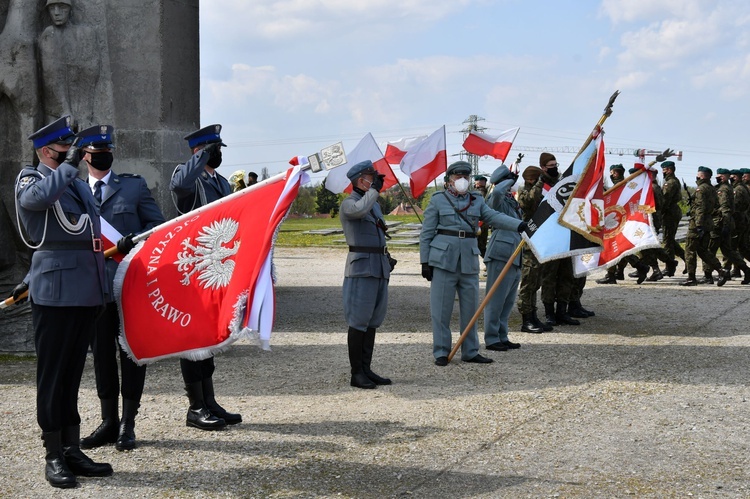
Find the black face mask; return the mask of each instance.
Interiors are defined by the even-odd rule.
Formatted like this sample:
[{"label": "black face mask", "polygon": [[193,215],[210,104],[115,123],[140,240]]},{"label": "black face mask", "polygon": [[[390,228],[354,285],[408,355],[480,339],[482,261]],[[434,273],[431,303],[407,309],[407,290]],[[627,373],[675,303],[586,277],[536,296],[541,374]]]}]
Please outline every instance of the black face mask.
[{"label": "black face mask", "polygon": [[547,168],[546,172],[548,175],[554,178],[558,176],[558,167]]},{"label": "black face mask", "polygon": [[211,154],[207,163],[208,166],[214,169],[218,168],[221,165],[222,161],[222,153],[219,151]]},{"label": "black face mask", "polygon": [[90,159],[89,164],[95,169],[101,171],[105,171],[110,169],[112,165],[113,161],[113,152],[100,152],[98,153],[90,153]]},{"label": "black face mask", "polygon": [[54,158],[50,158],[52,159],[59,164],[62,164],[65,160],[67,155],[67,151],[57,151],[53,149],[49,148],[48,149],[56,153],[56,157]]},{"label": "black face mask", "polygon": [[700,183],[703,179],[700,177],[696,177],[696,183]]}]

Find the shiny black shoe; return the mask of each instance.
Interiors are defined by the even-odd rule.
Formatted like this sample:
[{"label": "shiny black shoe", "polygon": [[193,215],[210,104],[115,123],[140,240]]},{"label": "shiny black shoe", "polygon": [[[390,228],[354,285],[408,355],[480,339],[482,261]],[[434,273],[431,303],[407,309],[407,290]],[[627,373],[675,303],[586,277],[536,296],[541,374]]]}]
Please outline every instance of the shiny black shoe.
[{"label": "shiny black shoe", "polygon": [[636,269],[636,271],[630,272],[628,275],[628,277],[633,278],[637,278],[639,277],[639,273]]},{"label": "shiny black shoe", "polygon": [[189,408],[186,417],[186,426],[187,426],[209,431],[218,430],[222,429],[226,427],[226,421],[213,415],[206,407],[200,407],[202,408],[195,409]]},{"label": "shiny black shoe", "polygon": [[111,419],[104,419],[100,425],[88,436],[80,439],[80,449],[90,449],[106,445],[114,444],[118,437],[118,421]]},{"label": "shiny black shoe", "polygon": [[71,446],[69,447],[63,447],[63,456],[68,467],[73,474],[77,476],[92,477],[102,477],[111,476],[113,472],[112,466],[108,463],[97,463],[83,453],[78,446]]},{"label": "shiny black shoe", "polygon": [[502,342],[497,342],[499,343],[494,343],[489,345],[485,345],[487,350],[498,351],[507,351],[508,349],[507,345],[503,344]]},{"label": "shiny black shoe", "polygon": [[654,270],[652,273],[646,280],[650,282],[655,282],[660,280],[664,277],[661,271],[659,270]]},{"label": "shiny black shoe", "polygon": [[689,278],[679,284],[682,286],[696,286],[699,284],[697,279],[694,277],[687,277]]},{"label": "shiny black shoe", "polygon": [[485,364],[492,363],[493,359],[488,358],[481,355],[482,354],[477,354],[477,355],[473,357],[470,359],[464,361],[464,362],[473,363]]},{"label": "shiny black shoe", "polygon": [[123,420],[120,425],[119,435],[115,443],[115,448],[119,451],[133,450],[136,446],[134,427],[134,421],[130,420]]},{"label": "shiny black shoe", "polygon": [[376,384],[372,381],[362,372],[355,373],[357,374],[352,374],[350,382],[350,386],[363,389],[372,389],[376,388]]},{"label": "shiny black shoe", "polygon": [[719,270],[719,275],[716,282],[718,288],[724,285],[730,278],[730,272],[726,270]]},{"label": "shiny black shoe", "polygon": [[447,356],[442,356],[435,359],[435,365],[443,367],[448,365],[449,361]]},{"label": "shiny black shoe", "polygon": [[508,350],[517,349],[521,347],[520,343],[511,342],[510,340],[504,340],[506,341],[501,341],[501,344],[505,346]]},{"label": "shiny black shoe", "polygon": [[378,375],[368,368],[364,367],[363,366],[363,370],[365,374],[371,381],[377,385],[391,385],[393,380]]},{"label": "shiny black shoe", "polygon": [[58,488],[71,488],[76,487],[77,483],[76,477],[69,469],[63,457],[58,454],[48,454],[45,459],[46,463],[45,468],[45,477],[51,486]]},{"label": "shiny black shoe", "polygon": [[595,282],[598,284],[617,284],[617,281],[615,277],[610,274],[608,274],[603,278],[597,279]]}]

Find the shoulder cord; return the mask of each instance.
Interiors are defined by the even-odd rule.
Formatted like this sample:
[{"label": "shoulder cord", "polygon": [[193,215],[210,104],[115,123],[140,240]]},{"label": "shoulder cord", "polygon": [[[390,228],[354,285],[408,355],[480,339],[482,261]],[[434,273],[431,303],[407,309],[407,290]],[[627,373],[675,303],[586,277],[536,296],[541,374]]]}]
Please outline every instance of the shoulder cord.
[{"label": "shoulder cord", "polygon": [[[79,235],[83,233],[87,225],[90,227],[91,234],[93,239],[95,235],[89,214],[83,214],[76,224],[69,222],[63,210],[59,200],[53,204],[51,208],[59,224],[64,231],[71,235]],[[17,194],[15,198],[16,216],[16,221],[19,229],[19,233],[25,245],[31,249],[37,249],[42,246],[46,238],[50,209],[45,210],[45,220],[43,234],[41,240],[37,245],[33,245],[26,237],[26,233],[20,221],[19,212],[18,197]],[[20,172],[16,179],[17,184],[22,172]]]},{"label": "shoulder cord", "polygon": [[472,223],[467,219],[463,213],[465,211],[470,207],[473,200],[473,196],[469,193],[469,201],[468,205],[464,208],[460,210],[457,207],[450,199],[448,195],[443,192],[443,194],[458,216],[468,224],[472,231],[476,233],[476,229]]},{"label": "shoulder cord", "polygon": [[[207,204],[205,190],[203,186],[200,181],[199,177],[196,181],[196,193],[192,195],[194,198],[193,203],[191,207],[187,212],[193,211],[196,207],[198,200],[200,200],[201,204],[197,206],[203,206]],[[177,196],[174,191],[170,189],[170,192],[173,203],[179,214],[182,215],[186,213],[181,211],[178,205],[178,200]],[[173,177],[180,165],[178,165],[174,170],[172,176]]]}]

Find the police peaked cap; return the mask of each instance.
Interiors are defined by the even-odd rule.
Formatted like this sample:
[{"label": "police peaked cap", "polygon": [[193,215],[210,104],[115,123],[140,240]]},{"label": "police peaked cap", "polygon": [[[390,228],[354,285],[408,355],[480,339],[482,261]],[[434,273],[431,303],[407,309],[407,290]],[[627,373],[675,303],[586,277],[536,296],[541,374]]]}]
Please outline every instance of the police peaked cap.
[{"label": "police peaked cap", "polygon": [[716,172],[717,174],[724,175],[729,175],[730,173],[730,171],[728,169],[724,168],[718,168]]},{"label": "police peaked cap", "polygon": [[465,161],[458,161],[451,164],[446,171],[446,175],[449,176],[454,174],[463,175],[470,175],[472,172],[472,165]]},{"label": "police peaked cap", "polygon": [[675,164],[673,161],[669,161],[669,160],[661,163],[660,167],[663,169],[666,168],[670,168],[674,170],[675,170]]},{"label": "police peaked cap", "polygon": [[614,164],[610,166],[610,171],[617,170],[624,172],[625,170],[624,166],[621,164]]},{"label": "police peaked cap", "polygon": [[494,170],[490,177],[490,182],[495,185],[499,183],[505,179],[510,175],[510,171],[506,165],[503,164]]},{"label": "police peaked cap", "polygon": [[378,173],[374,167],[372,161],[368,160],[365,160],[358,163],[351,167],[347,173],[347,177],[352,181],[353,181],[360,176],[366,174],[373,174],[377,175]]},{"label": "police peaked cap", "polygon": [[66,115],[40,129],[29,136],[27,140],[32,140],[34,148],[38,149],[53,143],[64,144],[72,144],[75,134],[72,128],[73,124],[72,118],[68,115]]},{"label": "police peaked cap", "polygon": [[183,138],[188,141],[188,145],[191,149],[204,144],[217,143],[224,147],[228,147],[223,142],[220,133],[222,129],[222,125],[218,124],[212,124],[191,133]]},{"label": "police peaked cap", "polygon": [[71,0],[47,0],[45,7],[46,8],[52,5],[57,4],[64,4],[69,6],[73,6]]},{"label": "police peaked cap", "polygon": [[712,168],[711,170],[710,168],[703,166],[699,166],[698,169],[699,172],[703,172],[709,174],[707,175],[712,176],[713,174]]},{"label": "police peaked cap", "polygon": [[114,148],[113,139],[114,128],[110,125],[96,125],[79,132],[76,136],[76,145],[81,148],[89,149],[94,151],[110,149]]}]

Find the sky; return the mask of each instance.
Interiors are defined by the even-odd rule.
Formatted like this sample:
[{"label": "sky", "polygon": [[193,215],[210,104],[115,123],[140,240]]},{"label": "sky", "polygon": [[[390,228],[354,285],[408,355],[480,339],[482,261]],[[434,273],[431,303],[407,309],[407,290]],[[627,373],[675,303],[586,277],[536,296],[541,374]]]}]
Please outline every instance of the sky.
[{"label": "sky", "polygon": [[[291,157],[310,154],[340,141],[348,152],[370,131],[384,150],[387,141],[429,134],[445,124],[449,162],[458,159],[468,116],[477,115],[487,134],[498,135],[509,128],[521,127],[508,160],[523,152],[521,167],[538,164],[539,152],[521,148],[566,148],[573,152],[554,153],[563,168],[569,164],[595,125],[614,90],[621,92],[604,127],[608,166],[619,162],[629,169],[637,159],[630,151],[641,149],[683,151],[683,160],[676,162],[676,175],[694,186],[698,166],[733,168],[750,167],[750,3],[742,0],[200,0],[201,124],[222,123],[224,143],[222,173],[226,176],[239,169],[259,172],[265,166],[272,176],[285,170]],[[480,171],[490,173],[500,162],[490,158],[479,160]],[[315,184],[323,180],[325,172],[311,176]]]}]

